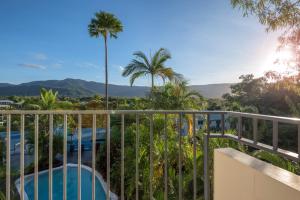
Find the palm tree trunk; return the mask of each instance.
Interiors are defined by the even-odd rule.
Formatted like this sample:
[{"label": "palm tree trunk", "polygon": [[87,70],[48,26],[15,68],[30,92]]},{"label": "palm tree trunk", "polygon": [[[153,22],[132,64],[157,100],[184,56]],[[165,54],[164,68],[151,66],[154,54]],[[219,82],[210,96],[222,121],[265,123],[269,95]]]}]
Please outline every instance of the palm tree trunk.
[{"label": "palm tree trunk", "polygon": [[154,87],[154,76],[155,75],[151,74],[151,87],[152,91]]},{"label": "palm tree trunk", "polygon": [[108,57],[107,42],[107,36],[104,37],[105,47],[105,92],[106,106],[106,110],[110,109],[109,108],[108,103]]}]

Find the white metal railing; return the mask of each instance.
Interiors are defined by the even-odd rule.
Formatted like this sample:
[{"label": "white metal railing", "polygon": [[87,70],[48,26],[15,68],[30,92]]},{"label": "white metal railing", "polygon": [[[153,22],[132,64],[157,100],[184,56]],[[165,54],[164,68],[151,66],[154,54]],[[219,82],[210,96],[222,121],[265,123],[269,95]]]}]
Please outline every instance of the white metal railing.
[{"label": "white metal railing", "polygon": [[[78,115],[78,152],[77,156],[78,172],[77,170],[78,181],[77,198],[81,200],[81,148],[82,126],[82,115],[88,115],[92,116],[92,200],[96,199],[95,193],[96,143],[96,124],[98,115],[105,116],[106,124],[106,156],[107,160],[106,173],[106,199],[109,200],[111,191],[110,184],[110,178],[111,170],[110,161],[111,157],[110,148],[110,137],[111,115],[119,115],[121,119],[121,191],[120,196],[121,200],[125,200],[124,175],[124,163],[125,157],[124,153],[125,127],[125,119],[126,115],[136,115],[136,136],[135,153],[136,158],[135,171],[135,198],[139,200],[139,166],[138,160],[140,133],[140,116],[145,115],[149,117],[149,160],[150,164],[149,191],[149,198],[153,199],[153,167],[154,163],[153,156],[154,149],[153,142],[153,119],[154,115],[164,115],[164,127],[163,131],[164,145],[164,153],[163,157],[164,161],[164,199],[168,199],[168,165],[167,161],[168,153],[167,145],[168,141],[167,126],[167,122],[169,114],[174,114],[178,116],[179,121],[178,132],[178,144],[179,148],[178,159],[178,198],[183,200],[182,169],[182,139],[181,135],[182,121],[182,116],[188,114],[192,116],[193,125],[192,129],[193,147],[193,199],[197,199],[197,167],[196,154],[199,149],[197,149],[196,129],[196,119],[197,115],[206,115],[207,128],[204,137],[204,196],[206,200],[210,199],[210,183],[208,171],[209,167],[208,164],[209,138],[226,138],[247,145],[281,155],[286,158],[299,162],[300,160],[300,119],[244,113],[223,111],[203,111],[145,110],[87,110],[83,111],[75,110],[28,111],[24,110],[0,110],[0,114],[5,115],[7,119],[6,152],[6,199],[10,200],[11,182],[11,156],[10,152],[11,136],[11,116],[16,115],[20,116],[20,195],[21,200],[24,200],[24,155],[26,115],[34,115],[34,144],[35,148],[34,153],[34,199],[38,200],[38,175],[39,171],[38,167],[39,129],[39,115],[49,115],[49,196],[49,200],[53,199],[52,193],[53,179],[53,121],[54,115],[63,115],[63,199],[67,200],[67,143],[68,115]],[[297,125],[298,129],[298,137],[297,141],[298,147],[298,152],[292,152],[278,148],[278,123],[284,123]],[[263,120],[272,121],[273,127],[273,133],[272,146],[264,144],[258,142],[258,120]],[[225,134],[225,117],[229,116],[237,119],[237,135]],[[252,119],[253,135],[253,139],[245,138],[242,136],[243,118],[247,118]],[[211,133],[210,126],[210,118],[212,114],[216,114],[221,115],[221,126],[220,133]]]}]

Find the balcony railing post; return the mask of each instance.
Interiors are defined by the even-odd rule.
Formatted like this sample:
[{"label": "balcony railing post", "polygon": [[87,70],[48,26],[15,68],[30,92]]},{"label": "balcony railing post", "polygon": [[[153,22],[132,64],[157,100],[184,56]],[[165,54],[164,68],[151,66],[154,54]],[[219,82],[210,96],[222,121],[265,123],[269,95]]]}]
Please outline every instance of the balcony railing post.
[{"label": "balcony railing post", "polygon": [[11,180],[10,172],[11,156],[10,158],[11,152],[11,120],[11,116],[9,113],[7,116],[7,127],[6,146],[6,199],[9,200],[10,200],[10,178]]},{"label": "balcony railing post", "polygon": [[67,121],[68,119],[66,114],[64,114],[64,123],[63,140],[64,140],[63,145],[63,175],[63,200],[67,200],[67,140],[68,134],[67,136],[68,123]]},{"label": "balcony railing post", "polygon": [[209,168],[209,136],[208,134],[204,134],[204,200],[210,200],[210,185]]},{"label": "balcony railing post", "polygon": [[81,145],[82,146],[81,142],[82,138],[82,116],[80,113],[78,116],[78,139],[77,137],[78,141],[78,166],[77,171],[78,169],[77,174],[78,178],[77,193],[77,199],[80,200],[81,200],[81,153],[82,149]]},{"label": "balcony railing post", "polygon": [[225,131],[225,115],[223,112],[221,115],[221,132],[224,137]]},{"label": "balcony railing post", "polygon": [[137,113],[136,118],[136,143],[135,141],[136,145],[136,149],[135,147],[136,151],[135,153],[136,155],[135,163],[136,167],[135,182],[136,200],[140,199],[139,198],[139,116]]},{"label": "balcony railing post", "polygon": [[49,196],[49,200],[52,200],[53,186],[53,169],[53,114],[50,114],[49,117],[49,186],[48,191]]},{"label": "balcony railing post", "polygon": [[167,158],[168,154],[167,149],[168,151],[167,144],[167,137],[168,139],[167,132],[167,114],[165,114],[164,117],[164,200],[167,200],[168,198],[168,160]]},{"label": "balcony railing post", "polygon": [[124,200],[124,132],[125,127],[124,122],[125,124],[124,120],[125,122],[124,118],[124,114],[122,114],[121,117],[121,200]]},{"label": "balcony railing post", "polygon": [[210,115],[211,114],[207,113],[207,133],[209,136],[210,132]]},{"label": "balcony railing post", "polygon": [[107,155],[107,181],[106,196],[106,200],[110,200],[110,114],[106,114],[106,123],[107,121],[106,128],[107,131],[106,136],[107,146],[106,146],[107,148],[106,153],[107,153],[106,157]]},{"label": "balcony railing post", "polygon": [[239,116],[238,119],[238,139],[241,139],[242,137],[242,116]]},{"label": "balcony railing post", "polygon": [[179,124],[178,129],[179,145],[179,157],[178,155],[179,163],[179,177],[178,181],[179,187],[179,200],[183,199],[182,198],[182,134],[181,136],[182,132],[182,113],[180,113],[179,116]]},{"label": "balcony railing post", "polygon": [[97,133],[96,128],[96,114],[93,114],[92,135],[92,200],[95,200],[96,199],[95,194],[95,174],[96,158],[96,131]]},{"label": "balcony railing post", "polygon": [[153,198],[153,190],[152,186],[153,172],[153,114],[150,114],[150,142],[150,154],[149,158],[150,162],[150,172],[149,181],[150,179],[149,186],[149,192],[150,200],[154,199]]},{"label": "balcony railing post", "polygon": [[194,113],[193,115],[193,199],[196,200],[197,196],[197,167],[196,148],[197,143],[196,138],[196,117]]},{"label": "balcony railing post", "polygon": [[276,150],[278,149],[278,122],[277,120],[273,120],[273,135],[272,133],[273,140],[272,145],[273,143],[273,150],[277,151]]},{"label": "balcony railing post", "polygon": [[298,124],[298,161],[300,164],[300,124]]},{"label": "balcony railing post", "polygon": [[23,200],[25,199],[24,192],[24,156],[25,138],[25,116],[23,113],[21,116],[21,129],[20,134],[21,132],[20,139],[20,171],[20,199]]},{"label": "balcony railing post", "polygon": [[257,144],[258,140],[258,122],[257,118],[253,118],[253,138],[254,144]]},{"label": "balcony railing post", "polygon": [[39,141],[38,143],[39,133],[39,115],[36,114],[35,117],[35,132],[34,151],[34,199],[37,200],[38,200],[38,161],[39,163],[38,158],[39,157],[38,155]]}]

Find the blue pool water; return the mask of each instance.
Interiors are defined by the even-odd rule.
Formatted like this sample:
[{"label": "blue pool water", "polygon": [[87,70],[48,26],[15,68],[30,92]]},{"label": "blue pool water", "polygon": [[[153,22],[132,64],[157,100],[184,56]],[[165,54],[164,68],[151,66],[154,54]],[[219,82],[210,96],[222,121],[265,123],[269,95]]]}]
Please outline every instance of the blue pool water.
[{"label": "blue pool water", "polygon": [[[67,199],[72,200],[77,199],[77,166],[67,166]],[[82,200],[90,200],[92,197],[92,172],[82,167],[81,174],[81,192],[82,192],[81,196]],[[53,169],[53,200],[63,200],[63,168]],[[39,187],[38,191],[39,195],[39,199],[44,200],[48,200],[48,172],[42,173],[38,175],[39,181]],[[33,176],[25,178],[25,191],[28,197],[28,200],[34,200],[34,177]],[[96,180],[95,190],[96,194],[96,200],[105,200],[106,196],[105,192],[99,180],[96,175],[95,181]]]}]

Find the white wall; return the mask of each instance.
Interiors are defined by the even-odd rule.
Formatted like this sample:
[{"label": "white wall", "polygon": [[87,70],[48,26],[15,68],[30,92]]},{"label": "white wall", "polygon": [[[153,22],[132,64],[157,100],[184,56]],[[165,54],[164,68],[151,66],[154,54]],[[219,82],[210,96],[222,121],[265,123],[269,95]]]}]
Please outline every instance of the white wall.
[{"label": "white wall", "polygon": [[300,177],[287,171],[272,165],[230,148],[224,148],[214,150],[214,200],[300,200]]}]

